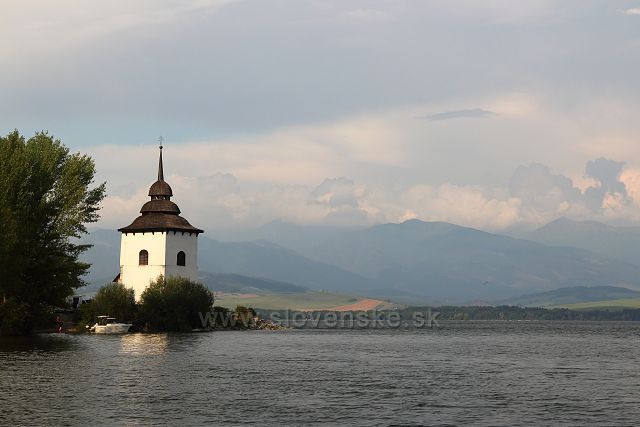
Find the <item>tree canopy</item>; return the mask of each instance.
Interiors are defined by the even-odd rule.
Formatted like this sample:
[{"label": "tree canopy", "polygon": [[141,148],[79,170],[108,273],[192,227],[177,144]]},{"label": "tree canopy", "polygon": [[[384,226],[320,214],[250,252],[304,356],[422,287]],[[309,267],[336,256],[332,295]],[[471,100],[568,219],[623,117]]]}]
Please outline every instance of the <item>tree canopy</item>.
[{"label": "tree canopy", "polygon": [[0,334],[26,333],[30,331],[35,320],[55,307],[61,306],[74,289],[84,284],[82,277],[89,268],[88,264],[80,262],[78,256],[89,247],[79,243],[76,238],[87,232],[85,224],[98,221],[99,204],[105,195],[105,183],[93,186],[96,170],[92,157],[78,153],[73,153],[57,139],[45,132],[39,133],[28,139],[15,131],[0,139]]},{"label": "tree canopy", "polygon": [[141,301],[139,309],[140,321],[144,324],[146,329],[152,331],[190,331],[195,328],[203,328],[201,316],[211,310],[214,301],[213,294],[203,285],[181,277],[171,277],[167,279],[161,276],[143,291]]},{"label": "tree canopy", "polygon": [[115,317],[120,321],[126,322],[135,320],[137,314],[136,312],[135,295],[134,290],[120,283],[109,283],[100,288],[91,302],[82,306],[82,317],[83,323],[91,325],[97,320],[97,316],[104,315]]}]

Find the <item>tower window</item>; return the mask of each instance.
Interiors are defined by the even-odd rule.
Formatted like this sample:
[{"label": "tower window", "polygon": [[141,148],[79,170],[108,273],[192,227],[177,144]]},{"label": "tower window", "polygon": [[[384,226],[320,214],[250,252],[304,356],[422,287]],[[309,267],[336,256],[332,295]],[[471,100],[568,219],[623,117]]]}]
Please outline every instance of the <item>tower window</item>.
[{"label": "tower window", "polygon": [[147,250],[141,250],[139,253],[139,265],[148,265],[148,259],[149,255]]},{"label": "tower window", "polygon": [[186,256],[184,251],[180,251],[177,255],[177,265],[180,266],[185,266],[186,264]]}]

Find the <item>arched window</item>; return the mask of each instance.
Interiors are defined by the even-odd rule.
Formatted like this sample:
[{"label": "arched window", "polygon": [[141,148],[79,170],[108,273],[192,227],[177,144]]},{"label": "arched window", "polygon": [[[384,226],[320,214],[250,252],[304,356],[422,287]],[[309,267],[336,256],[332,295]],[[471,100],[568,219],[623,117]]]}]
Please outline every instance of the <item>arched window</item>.
[{"label": "arched window", "polygon": [[139,253],[139,265],[148,265],[148,255],[149,257],[148,251],[143,249]]},{"label": "arched window", "polygon": [[186,264],[186,256],[184,251],[180,251],[177,255],[177,265],[180,266],[185,266]]}]

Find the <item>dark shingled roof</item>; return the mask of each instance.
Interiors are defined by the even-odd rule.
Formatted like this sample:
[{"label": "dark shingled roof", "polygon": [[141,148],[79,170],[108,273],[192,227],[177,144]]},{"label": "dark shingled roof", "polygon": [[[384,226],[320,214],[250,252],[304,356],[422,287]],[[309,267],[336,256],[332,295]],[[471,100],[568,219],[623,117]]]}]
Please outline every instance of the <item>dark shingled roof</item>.
[{"label": "dark shingled roof", "polygon": [[172,190],[168,183],[163,180],[158,180],[151,186],[148,195],[153,197],[156,196],[173,196]]},{"label": "dark shingled roof", "polygon": [[155,212],[141,215],[133,221],[133,223],[126,227],[120,228],[118,231],[125,233],[132,232],[155,231],[181,231],[193,233],[203,233],[203,230],[194,227],[184,218],[176,214],[156,213]]},{"label": "dark shingled roof", "polygon": [[169,199],[173,196],[171,187],[164,180],[163,174],[162,153],[161,150],[158,173],[158,179],[151,187],[149,193],[151,200],[145,203],[140,211],[142,215],[136,218],[129,226],[118,229],[118,231],[125,233],[134,232],[161,231],[175,231],[195,233],[203,233],[203,230],[194,227],[184,218],[178,215],[181,213],[179,207]]},{"label": "dark shingled roof", "polygon": [[166,199],[155,199],[149,201],[144,204],[140,211],[141,214],[150,213],[163,213],[179,215],[181,212],[179,208],[174,202]]}]

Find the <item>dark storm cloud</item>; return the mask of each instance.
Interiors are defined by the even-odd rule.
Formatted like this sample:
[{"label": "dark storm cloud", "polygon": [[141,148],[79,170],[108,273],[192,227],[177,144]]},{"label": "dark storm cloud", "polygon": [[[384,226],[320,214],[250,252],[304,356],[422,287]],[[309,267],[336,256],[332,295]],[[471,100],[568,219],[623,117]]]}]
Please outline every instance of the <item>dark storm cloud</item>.
[{"label": "dark storm cloud", "polygon": [[521,166],[516,170],[509,183],[509,191],[511,196],[520,198],[523,204],[529,208],[538,211],[556,211],[564,203],[581,203],[583,197],[581,191],[573,184],[572,180],[565,176],[553,174],[547,166],[540,164],[533,164],[529,166]]},{"label": "dark storm cloud", "polygon": [[317,186],[311,194],[315,203],[319,203],[334,207],[357,207],[361,190],[352,179],[345,177],[333,178],[324,180],[319,186]]},{"label": "dark storm cloud", "polygon": [[[5,132],[15,127],[30,131],[46,128],[75,144],[138,143],[161,132],[173,139],[203,139],[211,136],[263,131],[284,126],[335,119],[368,111],[379,111],[405,105],[436,104],[468,97],[479,98],[498,93],[531,89],[554,92],[573,87],[596,87],[633,96],[639,92],[635,77],[640,56],[621,48],[638,25],[621,14],[606,14],[617,7],[591,2],[577,13],[564,13],[564,7],[543,2],[490,2],[448,1],[436,2],[294,1],[263,1],[103,2],[99,6],[68,0],[34,8],[17,1],[2,10],[7,19],[0,38],[0,52],[7,66],[0,67],[0,93],[9,101],[0,106],[0,115],[8,123]],[[432,114],[430,120],[488,117],[490,112],[480,108]],[[598,22],[598,35],[591,37],[591,22]]]},{"label": "dark storm cloud", "polygon": [[[574,206],[590,218],[640,217],[638,208],[615,210],[621,200],[635,196],[619,182],[620,165],[595,160],[586,173],[597,183],[584,193],[583,166],[597,155],[619,155],[634,169],[640,166],[640,155],[634,144],[640,131],[639,20],[619,12],[629,6],[623,1],[572,0],[518,2],[503,0],[488,1],[336,0],[314,1],[284,0],[175,0],[87,2],[68,0],[37,3],[12,0],[3,2],[0,32],[0,129],[5,134],[16,127],[27,135],[46,128],[74,150],[93,154],[102,180],[108,181],[111,194],[103,213],[119,226],[137,211],[154,173],[156,135],[164,135],[175,151],[165,159],[187,209],[190,198],[194,211],[223,213],[204,217],[202,223],[220,218],[247,223],[278,219],[308,223],[327,217],[356,222],[363,212],[386,214],[391,221],[415,216],[502,227],[522,220],[536,223]],[[507,189],[505,185],[516,166],[534,161],[548,164],[574,178],[576,183],[540,164],[519,168]],[[210,196],[204,201],[194,185]],[[322,180],[345,175],[355,180],[340,179]]]},{"label": "dark storm cloud", "polygon": [[587,177],[597,180],[597,184],[588,188],[583,192],[575,186],[571,179],[561,174],[553,174],[546,165],[534,164],[527,166],[520,166],[516,171],[510,181],[509,190],[511,196],[520,198],[524,206],[539,212],[551,211],[573,207],[583,206],[589,211],[595,213],[601,213],[604,208],[604,203],[607,196],[616,196],[627,202],[629,202],[626,185],[618,179],[626,163],[601,158],[587,162],[585,171]]},{"label": "dark storm cloud", "polygon": [[607,158],[599,158],[587,163],[585,172],[587,176],[598,181],[599,185],[587,189],[585,193],[585,198],[588,205],[591,209],[596,210],[601,209],[605,198],[607,194],[617,195],[621,196],[624,201],[627,197],[627,190],[625,184],[618,179],[624,167],[625,163],[606,159]]}]

